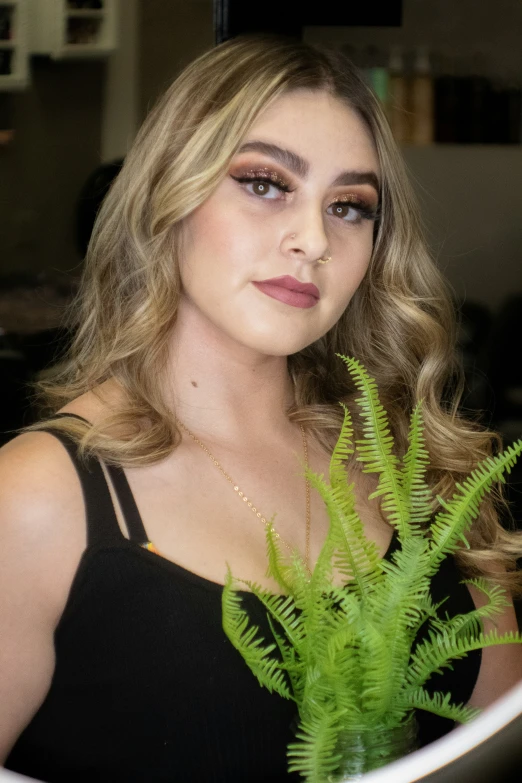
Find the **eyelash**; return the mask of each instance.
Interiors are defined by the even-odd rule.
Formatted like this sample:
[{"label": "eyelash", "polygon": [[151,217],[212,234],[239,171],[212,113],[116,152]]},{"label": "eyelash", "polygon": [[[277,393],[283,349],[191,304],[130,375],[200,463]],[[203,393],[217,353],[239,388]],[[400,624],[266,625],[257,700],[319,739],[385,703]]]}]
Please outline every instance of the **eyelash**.
[{"label": "eyelash", "polygon": [[[376,221],[379,217],[379,213],[377,209],[370,207],[365,201],[358,199],[355,200],[351,198],[346,200],[341,199],[334,200],[331,205],[343,205],[351,207],[359,213],[358,219],[353,221],[344,220],[341,218],[342,222],[354,225],[358,224],[363,220]],[[248,184],[262,182],[268,185],[272,185],[282,192],[293,192],[288,184],[274,173],[272,176],[255,175],[249,176],[231,177],[236,181],[242,184]],[[263,198],[263,196],[258,196],[258,198]],[[250,194],[255,196],[258,194]]]}]

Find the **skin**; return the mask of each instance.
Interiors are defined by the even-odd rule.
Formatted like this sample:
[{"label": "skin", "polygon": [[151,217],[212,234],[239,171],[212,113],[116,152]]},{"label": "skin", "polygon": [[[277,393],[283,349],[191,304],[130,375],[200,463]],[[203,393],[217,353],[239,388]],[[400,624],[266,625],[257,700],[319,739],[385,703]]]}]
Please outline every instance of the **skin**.
[{"label": "skin", "polygon": [[[246,152],[234,157],[228,174],[212,195],[186,222],[186,253],[180,268],[184,291],[172,344],[173,369],[168,386],[182,419],[192,430],[197,424],[207,437],[218,429],[223,438],[232,432],[251,431],[255,423],[251,422],[252,401],[256,408],[257,431],[275,434],[288,425],[283,413],[292,394],[285,358],[321,337],[338,320],[360,283],[368,267],[373,243],[373,221],[357,221],[359,215],[352,207],[341,209],[343,218],[333,214],[332,201],[343,196],[362,198],[375,206],[379,197],[373,185],[331,186],[334,180],[343,169],[380,174],[372,139],[356,113],[326,94],[303,91],[280,98],[256,122],[244,141],[261,140],[299,153],[311,166],[307,178],[300,178],[265,154]],[[304,310],[276,301],[255,288],[251,281],[268,279],[288,274],[303,282],[313,282],[322,295],[316,306]],[[293,193],[282,193],[272,184],[262,196],[253,184],[239,184],[234,178],[261,167],[275,172],[291,185]],[[327,255],[333,258],[328,265],[319,265],[316,260]],[[207,414],[199,406],[212,400]],[[190,408],[198,406],[197,421]]]},{"label": "skin", "polygon": [[[186,220],[186,253],[180,265],[184,291],[171,343],[164,395],[183,421],[219,457],[235,480],[267,509],[278,509],[277,528],[285,539],[303,551],[304,494],[302,478],[296,470],[296,457],[303,455],[300,431],[284,413],[292,397],[286,357],[318,339],[334,324],[351,299],[368,267],[372,251],[373,221],[357,219],[350,207],[334,214],[332,205],[341,195],[375,204],[378,196],[371,182],[339,186],[332,185],[342,171],[380,173],[373,142],[356,113],[325,93],[300,91],[281,97],[262,113],[244,141],[261,141],[294,151],[309,164],[307,175],[294,173],[260,150],[242,152],[232,160],[229,171],[209,199]],[[0,762],[43,701],[50,685],[54,666],[53,632],[60,618],[86,542],[84,505],[78,478],[61,444],[47,433],[25,433],[0,450],[0,626],[3,630],[0,648]],[[188,437],[161,463],[126,471],[148,534],[163,555],[210,580],[222,581],[227,560],[234,572],[263,583],[266,566],[264,535],[219,472]],[[487,651],[472,704],[488,704],[522,677],[522,657],[518,649],[507,647]],[[251,282],[287,274],[318,286],[322,298],[310,309],[295,308],[264,295]],[[121,401],[119,388],[112,382],[71,402],[63,408],[95,422]],[[367,497],[369,486],[358,483],[355,490],[367,533],[384,553],[392,533]],[[259,167],[273,171],[291,187],[291,193],[239,183],[234,178]],[[312,560],[318,554],[328,523],[320,500],[312,498]],[[309,442],[311,468],[320,472],[327,469],[328,455]],[[497,622],[501,630],[515,626],[512,607]],[[333,258],[326,266],[317,263],[325,254]]]}]

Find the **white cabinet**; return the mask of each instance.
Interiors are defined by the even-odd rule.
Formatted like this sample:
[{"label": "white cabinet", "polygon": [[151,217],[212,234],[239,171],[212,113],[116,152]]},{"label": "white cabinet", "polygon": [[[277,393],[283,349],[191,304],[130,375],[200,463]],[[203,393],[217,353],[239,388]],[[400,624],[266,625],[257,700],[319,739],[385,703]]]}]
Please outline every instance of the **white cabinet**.
[{"label": "white cabinet", "polygon": [[23,89],[28,85],[29,79],[28,56],[28,0],[13,0],[9,2],[0,0],[0,92]]},{"label": "white cabinet", "polygon": [[49,55],[55,59],[94,58],[106,56],[117,47],[117,26],[119,7],[119,0],[29,0],[31,5],[30,22],[30,50],[32,54]]}]

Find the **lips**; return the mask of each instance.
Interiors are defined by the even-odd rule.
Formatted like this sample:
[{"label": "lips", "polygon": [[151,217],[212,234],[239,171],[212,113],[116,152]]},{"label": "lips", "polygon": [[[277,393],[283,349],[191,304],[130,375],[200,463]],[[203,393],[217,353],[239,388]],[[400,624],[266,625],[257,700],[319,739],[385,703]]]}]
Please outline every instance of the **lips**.
[{"label": "lips", "polygon": [[317,303],[320,298],[320,293],[318,288],[314,284],[301,282],[290,276],[286,275],[280,277],[269,279],[262,281],[252,281],[254,286],[267,295],[273,298],[295,307],[306,308],[312,307]]}]

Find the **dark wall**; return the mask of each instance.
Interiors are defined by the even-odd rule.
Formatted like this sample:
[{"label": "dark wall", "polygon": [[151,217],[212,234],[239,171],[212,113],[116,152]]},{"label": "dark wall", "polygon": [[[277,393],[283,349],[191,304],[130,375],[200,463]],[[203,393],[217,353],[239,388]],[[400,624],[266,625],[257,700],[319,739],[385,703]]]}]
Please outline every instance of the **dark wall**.
[{"label": "dark wall", "polygon": [[13,143],[0,148],[0,276],[13,271],[33,273],[45,269],[69,270],[78,265],[80,259],[75,245],[74,214],[77,197],[85,179],[100,162],[102,101],[105,69],[104,61],[75,61],[55,62],[47,58],[32,58],[32,85],[23,92],[0,96],[7,105],[15,136]]},{"label": "dark wall", "polygon": [[184,67],[214,44],[213,19],[213,0],[171,0],[142,0],[140,7],[140,38],[139,65],[141,98],[140,103],[142,120],[158,96]]}]

